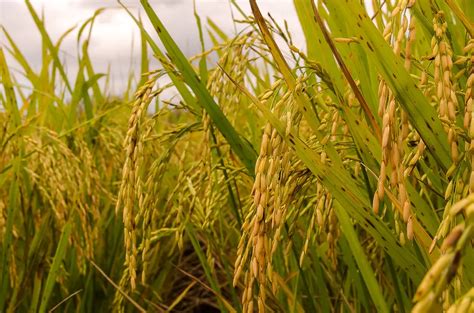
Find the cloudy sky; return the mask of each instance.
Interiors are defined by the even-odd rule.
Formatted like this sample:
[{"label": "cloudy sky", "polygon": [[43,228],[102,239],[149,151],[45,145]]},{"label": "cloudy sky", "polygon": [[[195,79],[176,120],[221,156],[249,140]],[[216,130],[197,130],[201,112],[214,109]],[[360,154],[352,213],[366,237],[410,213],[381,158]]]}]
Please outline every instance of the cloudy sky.
[{"label": "cloudy sky", "polygon": [[[30,0],[39,14],[43,10],[46,22],[46,28],[53,40],[57,40],[66,30],[85,21],[98,9],[103,7],[107,8],[96,21],[93,32],[89,52],[97,72],[105,72],[110,64],[115,91],[123,90],[132,60],[132,68],[139,68],[138,48],[139,44],[139,32],[131,19],[115,0]],[[34,68],[38,70],[41,63],[41,45],[39,33],[35,26],[23,0],[0,0],[0,24],[8,31]],[[153,7],[183,51],[189,56],[200,52],[200,48],[193,10],[193,0],[150,0]],[[207,16],[229,34],[233,34],[235,30],[232,22],[231,7],[228,0],[196,0],[197,10],[203,22]],[[277,21],[287,20],[292,28],[296,42],[303,42],[292,0],[258,0],[262,13],[270,12]],[[65,59],[70,73],[75,73],[75,58],[77,54],[76,39],[77,30],[64,41],[61,51],[61,57]],[[139,0],[123,0],[122,2],[137,15],[140,8]],[[251,12],[247,0],[237,1],[246,12]],[[0,44],[5,45],[6,41],[2,32],[0,38]],[[240,19],[239,13],[234,10],[235,18]]]}]

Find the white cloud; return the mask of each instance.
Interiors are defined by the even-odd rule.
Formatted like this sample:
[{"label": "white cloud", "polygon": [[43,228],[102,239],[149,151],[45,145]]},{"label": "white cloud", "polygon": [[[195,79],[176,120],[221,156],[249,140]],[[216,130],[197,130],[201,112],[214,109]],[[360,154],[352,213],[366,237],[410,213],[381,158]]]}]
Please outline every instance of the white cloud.
[{"label": "white cloud", "polygon": [[[103,7],[108,8],[97,18],[92,35],[89,52],[97,71],[105,72],[110,63],[112,77],[115,81],[117,91],[124,88],[130,66],[132,37],[136,46],[133,53],[135,64],[139,64],[138,56],[139,38],[139,33],[136,26],[131,19],[115,0],[31,0],[33,5],[38,13],[44,12],[46,29],[55,42],[66,30],[75,25],[80,25],[93,14],[96,9]],[[6,28],[35,70],[39,70],[41,64],[41,42],[39,33],[35,26],[23,0],[0,0],[0,24]],[[200,46],[194,14],[192,0],[151,0],[151,4],[181,49],[189,56],[200,52]],[[230,34],[234,32],[231,18],[229,2],[225,0],[197,0],[197,10],[204,24],[208,16],[225,31]],[[258,1],[263,13],[270,11],[277,21],[288,20],[290,25],[298,25],[296,16],[291,0]],[[62,56],[73,63],[77,54],[76,43],[77,31],[68,36],[62,46]],[[140,0],[122,0],[124,4],[137,14],[140,7]],[[247,0],[237,1],[246,12],[250,12]],[[303,42],[301,34],[297,34],[295,38],[297,42]],[[5,38],[1,37],[1,44],[6,44]],[[141,12],[142,18],[146,20],[145,14]],[[71,73],[74,66],[70,65]],[[235,15],[238,20],[242,17]]]}]

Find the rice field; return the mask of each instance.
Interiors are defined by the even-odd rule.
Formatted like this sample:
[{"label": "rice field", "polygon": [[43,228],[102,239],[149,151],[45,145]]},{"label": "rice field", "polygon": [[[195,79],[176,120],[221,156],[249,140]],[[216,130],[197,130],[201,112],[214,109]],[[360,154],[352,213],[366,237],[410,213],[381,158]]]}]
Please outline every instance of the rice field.
[{"label": "rice field", "polygon": [[[5,40],[0,48],[0,312],[438,312],[474,312],[474,7],[471,0],[293,1],[306,42],[304,46],[296,46],[287,25],[260,11],[257,0],[249,0],[251,11],[243,10],[234,0],[230,0],[240,32],[236,35],[226,34],[213,20],[195,17],[203,52],[188,59],[170,34],[159,13],[147,0],[141,0],[142,17],[119,2],[141,33],[140,74],[118,95],[111,92],[108,73],[95,72],[88,45],[99,10],[79,27],[77,69],[72,75],[58,53],[68,32],[54,40],[47,32],[47,22],[28,0],[24,0],[42,40],[41,69],[33,68],[15,41],[14,30],[2,28]],[[154,58],[161,64],[156,68],[149,66]],[[19,78],[28,80],[29,86],[19,83]],[[205,44],[204,37],[210,38],[212,46]]]}]

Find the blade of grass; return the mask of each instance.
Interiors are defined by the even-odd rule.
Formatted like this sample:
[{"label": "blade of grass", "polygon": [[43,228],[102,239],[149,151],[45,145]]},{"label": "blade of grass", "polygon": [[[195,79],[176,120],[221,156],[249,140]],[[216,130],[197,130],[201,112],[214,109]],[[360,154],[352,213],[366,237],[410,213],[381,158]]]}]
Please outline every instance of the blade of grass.
[{"label": "blade of grass", "polygon": [[322,266],[319,253],[318,253],[317,249],[313,249],[311,253],[312,256],[315,260],[312,265],[314,269],[313,273],[314,277],[313,279],[316,285],[316,293],[319,297],[319,302],[322,312],[326,312],[330,311],[330,304],[328,290],[327,286],[325,284],[324,275],[322,270]]},{"label": "blade of grass", "polygon": [[214,33],[218,35],[222,41],[228,41],[229,39],[229,38],[225,33],[213,20],[208,17],[207,19],[207,23]]},{"label": "blade of grass", "polygon": [[2,80],[2,83],[5,93],[6,100],[5,105],[5,109],[12,115],[13,119],[13,127],[18,127],[21,123],[21,118],[13,85],[9,70],[3,50],[0,46],[0,76]]},{"label": "blade of grass", "polygon": [[254,168],[257,155],[254,149],[249,142],[245,140],[239,135],[223,113],[213,98],[184,55],[170,35],[161,21],[156,14],[147,0],[140,0],[140,1],[152,24],[168,53],[168,58],[172,61],[183,76],[186,83],[191,88],[198,98],[198,102],[207,112],[219,130],[226,139],[233,151],[239,158],[246,168],[252,177],[254,174]]},{"label": "blade of grass", "polygon": [[33,289],[33,291],[31,297],[31,302],[28,313],[37,313],[38,311],[38,306],[41,292],[42,278],[37,272],[34,276]]},{"label": "blade of grass", "polygon": [[300,313],[305,312],[301,303],[299,303],[298,299],[294,297],[294,294],[290,289],[283,278],[275,272],[273,274],[273,279],[277,279],[276,280],[279,286],[282,290],[284,294],[288,299],[289,305],[294,308],[294,312],[296,312]]},{"label": "blade of grass", "polygon": [[17,175],[19,168],[19,158],[16,158],[15,169],[12,182],[9,189],[8,201],[7,218],[5,229],[5,235],[3,239],[3,243],[1,259],[0,284],[0,311],[4,311],[5,304],[8,295],[11,290],[9,286],[9,277],[8,273],[9,265],[9,258],[12,256],[11,249],[13,238],[13,228],[15,217],[19,208],[18,197],[19,199],[19,184],[17,179]]},{"label": "blade of grass", "polygon": [[197,282],[203,287],[213,293],[218,297],[220,298],[220,299],[223,303],[228,311],[228,312],[232,313],[236,313],[237,312],[231,305],[231,304],[226,301],[225,298],[216,293],[215,292],[213,289],[208,286],[203,282],[196,277],[189,273],[179,268],[175,268],[185,275],[191,278],[195,281]]},{"label": "blade of grass", "polygon": [[162,64],[172,82],[174,87],[177,89],[183,100],[190,108],[199,113],[199,106],[195,98],[191,93],[183,82],[182,79],[175,74],[175,69],[167,62],[163,62],[166,58],[158,46],[151,37],[145,29],[141,21],[136,18],[124,4],[120,0],[118,2],[125,10],[133,20],[138,27],[139,27],[140,31],[145,37],[153,52],[158,59]]},{"label": "blade of grass", "polygon": [[94,261],[90,260],[90,262],[97,271],[117,290],[124,296],[124,298],[128,300],[138,311],[143,312],[148,312],[134,300],[126,293],[109,277],[107,275]]},{"label": "blade of grass", "polygon": [[394,268],[393,263],[390,257],[387,257],[387,266],[389,270],[389,272],[393,280],[393,283],[395,287],[395,293],[396,299],[398,303],[398,307],[401,313],[409,312],[411,309],[411,302],[409,298],[407,296],[406,291],[402,286],[399,275],[396,273]]},{"label": "blade of grass", "polygon": [[72,223],[68,222],[64,227],[60,238],[57,247],[53,260],[53,262],[49,271],[44,288],[42,295],[40,304],[39,313],[43,313],[46,312],[47,306],[52,292],[62,263],[66,254],[69,239],[72,228]]},{"label": "blade of grass", "polygon": [[456,16],[457,16],[464,26],[466,30],[470,35],[471,38],[474,38],[474,22],[470,21],[467,17],[459,7],[455,1],[451,0],[444,0],[446,3]]},{"label": "blade of grass", "polygon": [[28,9],[46,45],[53,59],[53,61],[61,76],[65,84],[68,91],[72,94],[72,88],[69,82],[69,80],[63,66],[60,61],[58,51],[53,44],[53,43],[44,26],[44,24],[39,18],[37,14],[30,1],[31,0],[25,0]]},{"label": "blade of grass", "polygon": [[[299,263],[298,255],[295,244],[293,244],[292,247],[292,253],[294,261],[298,270],[299,275],[298,273],[297,280],[301,279],[303,284],[301,285],[303,286],[305,291],[310,292],[310,287],[308,279]],[[310,296],[308,301],[306,302],[310,304],[309,306],[311,311],[317,311],[317,305],[314,296]],[[295,287],[294,297],[297,298],[298,292],[299,291],[298,286],[300,284],[296,284]],[[295,301],[294,304],[292,311],[296,311],[296,305],[299,303]],[[285,224],[285,229],[288,234],[288,226],[289,225]]]},{"label": "blade of grass", "polygon": [[[145,83],[148,79],[148,75],[145,74],[150,71],[149,67],[148,48],[148,46],[146,34],[143,27],[141,27],[140,30],[140,35],[141,51],[140,49],[141,54],[140,73],[141,71],[139,86],[141,86],[145,84]],[[139,18],[139,22],[142,26],[142,21],[140,16]]]},{"label": "blade of grass", "polygon": [[12,55],[22,67],[24,70],[29,82],[33,83],[33,85],[36,80],[37,82],[38,77],[34,72],[32,68],[29,64],[25,57],[14,41],[13,39],[7,31],[3,26],[0,26],[0,27],[5,35],[9,43],[11,48],[10,52]]},{"label": "blade of grass", "polygon": [[197,283],[196,281],[192,281],[175,299],[169,307],[167,308],[166,312],[172,312],[172,311],[183,299],[187,294],[192,287]]},{"label": "blade of grass", "polygon": [[99,78],[106,76],[105,74],[99,73],[95,73],[88,51],[88,46],[89,40],[86,45],[86,43],[83,44],[82,53],[82,59],[84,63],[85,69],[87,73],[88,81],[91,82],[92,91],[95,104],[98,106],[104,103],[104,96],[98,82]]},{"label": "blade of grass", "polygon": [[361,243],[359,242],[357,234],[352,225],[348,214],[340,205],[337,201],[334,204],[335,211],[342,231],[348,242],[354,258],[359,268],[372,300],[376,307],[378,312],[389,312],[388,306],[384,299],[384,296],[378,283],[377,284],[376,276],[363,250]]},{"label": "blade of grass", "polygon": [[198,27],[199,38],[201,49],[201,53],[203,53],[203,54],[199,61],[199,71],[200,77],[204,85],[207,85],[208,79],[207,61],[206,57],[208,57],[204,54],[205,50],[205,45],[202,27],[201,19],[197,11],[196,4],[196,0],[193,0],[193,4],[194,16],[196,21],[197,29]]},{"label": "blade of grass", "polygon": [[186,226],[186,232],[197,255],[199,259],[201,265],[205,273],[207,279],[214,293],[216,294],[220,309],[224,312],[227,312],[226,306],[222,301],[223,297],[218,283],[215,276],[212,271],[197,239],[192,225],[188,223]]},{"label": "blade of grass", "polygon": [[62,300],[47,312],[50,313],[54,311],[58,308],[64,303],[66,302],[73,297],[83,291],[81,290],[83,289],[79,289]]},{"label": "blade of grass", "polygon": [[[93,15],[82,24],[78,31],[77,38],[77,50],[80,51],[80,45],[82,34],[86,29],[87,26],[90,25],[88,33],[85,42],[89,43],[92,35],[92,30],[96,19],[101,13],[105,11],[105,8],[100,8],[95,11]],[[83,44],[82,49],[82,54],[79,58],[85,60],[85,65],[87,72],[89,78],[93,77],[95,74],[88,52],[88,44]],[[92,87],[93,89],[94,99],[97,104],[102,104],[104,100],[102,91],[97,82],[95,82]]]},{"label": "blade of grass", "polygon": [[357,312],[363,311],[368,312],[370,308],[369,304],[370,298],[364,280],[361,276],[361,272],[358,268],[351,250],[348,242],[344,235],[342,238],[339,238],[339,244],[348,272],[345,276],[345,287],[344,293],[352,287],[356,292],[356,296],[359,300],[360,303],[353,304],[357,306],[356,311]]}]

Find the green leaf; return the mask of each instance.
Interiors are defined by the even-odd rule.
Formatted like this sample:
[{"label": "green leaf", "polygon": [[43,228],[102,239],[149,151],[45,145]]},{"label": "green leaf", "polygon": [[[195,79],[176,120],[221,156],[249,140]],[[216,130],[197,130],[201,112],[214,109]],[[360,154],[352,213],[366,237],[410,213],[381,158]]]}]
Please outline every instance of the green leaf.
[{"label": "green leaf", "polygon": [[61,264],[66,254],[66,251],[70,235],[72,228],[72,223],[69,221],[64,227],[60,238],[58,244],[53,260],[53,262],[49,271],[44,288],[41,299],[41,305],[40,303],[39,313],[43,313],[46,312],[47,306],[59,272]]},{"label": "green leaf", "polygon": [[341,229],[347,240],[353,256],[361,272],[362,276],[369,291],[369,294],[373,301],[377,309],[377,312],[389,312],[388,306],[384,299],[383,293],[377,282],[375,274],[366,256],[348,215],[336,200],[334,204],[335,210]]},{"label": "green leaf", "polygon": [[447,170],[451,164],[451,159],[448,147],[446,134],[434,108],[430,104],[404,66],[404,62],[400,57],[395,55],[391,48],[384,39],[381,34],[376,28],[359,2],[354,0],[349,0],[343,7],[331,1],[325,1],[330,13],[337,11],[343,15],[344,19],[338,19],[339,23],[344,23],[352,32],[345,37],[357,37],[365,52],[373,62],[403,108],[407,113],[412,124],[416,128],[427,147],[435,159],[444,170]]},{"label": "green leaf", "polygon": [[37,27],[40,32],[41,36],[47,47],[53,59],[53,61],[61,76],[69,92],[72,93],[72,88],[67,77],[65,70],[59,59],[58,50],[54,45],[44,26],[44,24],[39,18],[36,12],[31,4],[30,0],[25,0],[26,5]]},{"label": "green leaf", "polygon": [[13,116],[14,127],[18,127],[21,123],[21,118],[13,86],[12,80],[8,66],[4,55],[3,48],[0,47],[0,75],[3,87],[5,91],[6,100],[5,105],[6,110]]},{"label": "green leaf", "polygon": [[172,61],[183,76],[185,81],[198,98],[198,102],[206,111],[221,133],[226,139],[233,151],[239,158],[246,168],[252,177],[254,174],[254,168],[257,156],[256,152],[249,142],[245,140],[239,135],[223,113],[215,101],[182,52],[176,44],[155,12],[147,0],[141,0],[141,3],[151,22],[158,35],[166,49],[168,58]]},{"label": "green leaf", "polygon": [[19,209],[19,205],[18,201],[19,197],[19,185],[17,179],[17,175],[20,163],[17,157],[14,167],[15,167],[14,177],[9,190],[8,202],[7,217],[5,229],[5,236],[2,241],[3,241],[2,251],[0,263],[0,311],[3,311],[7,297],[10,291],[8,269],[9,271],[9,260],[12,256],[11,249],[13,238],[13,227],[16,214]]}]

